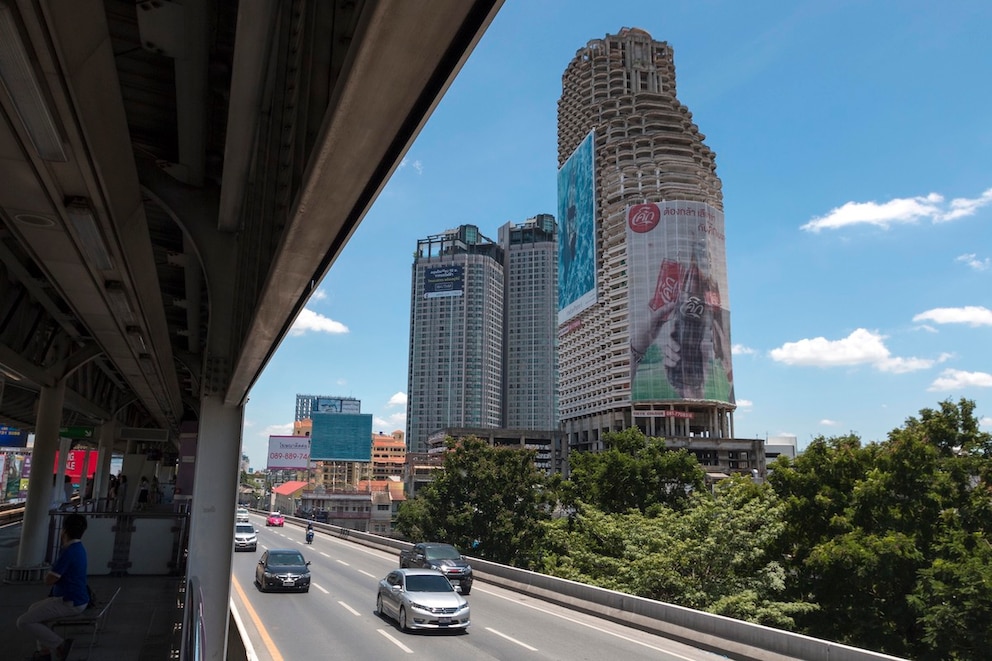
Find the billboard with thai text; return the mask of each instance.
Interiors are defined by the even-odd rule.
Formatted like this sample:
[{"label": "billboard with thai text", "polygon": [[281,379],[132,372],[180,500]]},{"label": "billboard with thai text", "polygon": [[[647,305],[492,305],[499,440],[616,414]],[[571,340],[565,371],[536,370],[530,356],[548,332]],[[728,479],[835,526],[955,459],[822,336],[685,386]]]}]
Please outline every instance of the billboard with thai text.
[{"label": "billboard with thai text", "polygon": [[313,412],[326,413],[360,413],[360,400],[351,398],[317,398],[315,404]]},{"label": "billboard with thai text", "polygon": [[631,352],[631,398],[633,402],[700,400],[734,403],[730,333],[730,317],[723,212],[705,203],[675,200],[634,205],[628,208],[626,218],[629,323]]},{"label": "billboard with thai text", "polygon": [[559,230],[558,237],[559,268],[558,273],[558,323],[562,324],[596,302],[595,156],[595,132],[590,132],[560,168],[557,181]]},{"label": "billboard with thai text", "polygon": [[462,296],[464,291],[464,274],[462,265],[451,265],[440,267],[429,267],[424,269],[424,299],[445,297]]},{"label": "billboard with thai text", "polygon": [[309,468],[310,448],[310,438],[297,436],[269,436],[269,442],[267,464],[267,470],[304,470]]}]

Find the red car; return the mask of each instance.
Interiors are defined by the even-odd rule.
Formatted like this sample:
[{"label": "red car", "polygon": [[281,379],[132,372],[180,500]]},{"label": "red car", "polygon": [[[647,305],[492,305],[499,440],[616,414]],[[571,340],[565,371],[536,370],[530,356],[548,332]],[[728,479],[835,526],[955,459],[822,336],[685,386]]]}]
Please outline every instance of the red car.
[{"label": "red car", "polygon": [[279,512],[271,512],[267,517],[266,522],[266,526],[277,526],[281,527],[284,526],[284,516]]}]

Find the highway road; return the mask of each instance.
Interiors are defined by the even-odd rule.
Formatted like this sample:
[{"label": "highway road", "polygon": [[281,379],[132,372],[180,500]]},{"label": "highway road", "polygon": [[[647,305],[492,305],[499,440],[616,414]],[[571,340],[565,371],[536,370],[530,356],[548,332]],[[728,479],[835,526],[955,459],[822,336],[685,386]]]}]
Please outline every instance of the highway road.
[{"label": "highway road", "polygon": [[[307,661],[311,659],[403,659],[416,657],[443,660],[490,659],[535,660],[566,659],[570,661],[606,659],[680,661],[714,661],[725,657],[510,591],[477,579],[468,598],[472,611],[472,624],[467,633],[448,632],[402,633],[392,621],[378,617],[373,611],[378,581],[398,565],[398,556],[318,533],[311,547],[304,543],[304,530],[296,526],[266,527],[263,516],[251,514],[260,542],[257,552],[236,552],[233,564],[232,599],[259,661]],[[298,548],[311,563],[312,583],[309,593],[260,593],[254,583],[254,568],[264,548]]]}]

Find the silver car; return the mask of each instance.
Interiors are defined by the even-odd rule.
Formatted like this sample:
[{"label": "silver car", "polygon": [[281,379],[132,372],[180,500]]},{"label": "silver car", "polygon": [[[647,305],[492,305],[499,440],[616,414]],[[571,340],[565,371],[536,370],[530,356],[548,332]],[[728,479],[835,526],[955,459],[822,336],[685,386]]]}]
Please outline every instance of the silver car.
[{"label": "silver car", "polygon": [[419,629],[441,629],[464,630],[470,626],[470,608],[465,598],[454,589],[449,581],[440,571],[429,569],[401,568],[392,571],[379,582],[376,604],[376,613],[396,620],[401,630],[405,631]]}]

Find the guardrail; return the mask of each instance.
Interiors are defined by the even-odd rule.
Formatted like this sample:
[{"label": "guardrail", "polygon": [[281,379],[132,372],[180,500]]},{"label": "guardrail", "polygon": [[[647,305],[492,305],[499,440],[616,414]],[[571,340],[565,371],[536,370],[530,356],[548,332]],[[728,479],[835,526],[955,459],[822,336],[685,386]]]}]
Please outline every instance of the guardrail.
[{"label": "guardrail", "polygon": [[[644,598],[474,558],[469,558],[477,578],[519,592],[719,653],[750,661],[782,661],[800,659],[807,661],[905,661],[900,658],[773,628]],[[316,530],[374,548],[390,551],[412,548],[411,543],[332,525],[313,522]],[[286,516],[285,522],[304,527],[309,520]]]}]

